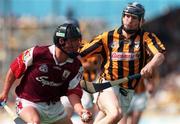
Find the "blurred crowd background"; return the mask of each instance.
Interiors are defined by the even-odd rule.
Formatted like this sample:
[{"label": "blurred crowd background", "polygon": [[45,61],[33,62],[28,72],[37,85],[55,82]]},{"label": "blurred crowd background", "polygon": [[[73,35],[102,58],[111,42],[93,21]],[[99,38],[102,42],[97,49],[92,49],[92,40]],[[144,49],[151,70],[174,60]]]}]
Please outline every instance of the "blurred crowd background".
[{"label": "blurred crowd background", "polygon": [[[127,3],[131,2],[131,0],[0,0],[0,89],[2,89],[2,85],[5,77],[4,77],[11,61],[22,51],[37,44],[40,45],[45,45],[52,44],[52,37],[56,26],[63,23],[67,18],[72,17],[78,19],[80,23],[81,30],[83,33],[83,39],[90,41],[92,37],[93,37],[100,33],[121,25],[121,14],[123,9]],[[166,46],[167,50],[166,56],[166,60],[158,71],[159,73],[159,77],[156,82],[157,84],[156,91],[151,99],[149,100],[147,108],[142,117],[141,124],[153,124],[155,123],[151,120],[166,116],[170,118],[165,118],[160,122],[157,120],[155,124],[180,124],[180,118],[178,121],[178,116],[180,116],[180,56],[179,52],[180,46],[180,2],[177,0],[136,0],[145,6],[146,12],[146,17],[145,15],[146,23],[144,28],[156,33]],[[2,109],[0,109],[1,114],[0,117],[0,123],[6,124],[5,119],[7,117]],[[14,99],[13,87],[10,96],[10,102],[13,107]]]}]

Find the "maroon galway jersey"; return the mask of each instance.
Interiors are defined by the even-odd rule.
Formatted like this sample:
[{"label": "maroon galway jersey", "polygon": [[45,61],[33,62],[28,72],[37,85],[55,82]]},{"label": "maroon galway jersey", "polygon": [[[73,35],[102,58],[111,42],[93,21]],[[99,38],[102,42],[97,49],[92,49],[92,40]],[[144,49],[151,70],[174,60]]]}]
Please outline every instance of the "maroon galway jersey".
[{"label": "maroon galway jersey", "polygon": [[[62,63],[58,63],[55,57],[55,46],[53,45],[51,46],[40,46],[42,47],[37,46],[29,49],[25,51],[21,54],[13,61],[11,65],[11,69],[16,77],[17,78],[18,78],[22,77],[20,83],[16,88],[16,93],[18,97],[26,99],[35,102],[44,102],[59,99],[59,97],[64,96],[62,95],[67,95],[68,91],[71,90],[75,89],[80,86],[79,81],[81,80],[83,71],[82,66],[80,62],[77,58],[75,59],[68,58],[67,62]],[[76,94],[81,94],[81,87],[80,90],[76,90],[74,91],[78,93]]]}]

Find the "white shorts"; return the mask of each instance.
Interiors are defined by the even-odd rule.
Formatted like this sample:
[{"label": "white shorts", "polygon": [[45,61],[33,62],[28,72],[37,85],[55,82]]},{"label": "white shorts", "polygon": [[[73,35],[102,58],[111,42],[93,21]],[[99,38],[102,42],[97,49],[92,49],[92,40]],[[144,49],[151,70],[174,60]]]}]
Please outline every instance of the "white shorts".
[{"label": "white shorts", "polygon": [[93,107],[93,95],[83,90],[83,94],[81,100],[82,104],[84,108],[88,109]]},{"label": "white shorts", "polygon": [[[44,124],[48,124],[53,123],[66,117],[67,115],[67,114],[64,109],[64,107],[61,102],[62,101],[60,101],[53,103],[55,104],[51,103],[49,105],[45,102],[39,102],[35,103],[21,98],[18,98],[17,96],[16,101],[16,110],[17,114],[20,114],[23,109],[23,108],[31,106],[32,107],[36,108],[40,115],[41,123]],[[19,108],[18,105],[21,105],[22,108]]]},{"label": "white shorts", "polygon": [[[84,108],[87,109],[94,107],[93,106],[93,96],[87,92],[83,90],[83,94],[81,100],[81,102]],[[61,99],[61,101],[64,106],[65,107],[71,108],[69,107],[73,108],[72,107],[67,96],[62,96]]]},{"label": "white shorts", "polygon": [[128,113],[131,113],[133,111],[140,111],[140,112],[144,110],[146,107],[148,99],[148,94],[146,92],[142,92],[144,93],[136,94],[136,92],[132,99],[129,110],[128,109]]},{"label": "white shorts", "polygon": [[59,99],[61,99],[61,102],[65,108],[68,107],[68,108],[72,108],[73,109],[71,104],[67,96],[63,96]]},{"label": "white shorts", "polygon": [[[134,94],[134,90],[121,88],[120,86],[115,86],[108,88],[102,91],[104,92],[109,91],[111,92],[113,90],[117,97],[119,101],[119,106],[121,107],[123,114],[126,114],[127,113],[130,106],[131,101]],[[94,95],[93,93],[94,99],[93,103],[94,102],[95,103],[97,102],[99,93],[95,93]],[[126,93],[127,92],[126,96],[122,94],[124,93],[120,92],[120,87],[124,92],[124,89]],[[105,82],[107,81],[103,79],[103,82]]]}]

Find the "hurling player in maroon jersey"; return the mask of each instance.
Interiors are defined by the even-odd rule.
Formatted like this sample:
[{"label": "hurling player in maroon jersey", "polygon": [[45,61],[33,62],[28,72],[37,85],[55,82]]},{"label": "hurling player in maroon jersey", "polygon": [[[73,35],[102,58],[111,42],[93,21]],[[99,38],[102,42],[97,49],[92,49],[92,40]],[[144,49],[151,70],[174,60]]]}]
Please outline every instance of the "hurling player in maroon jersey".
[{"label": "hurling player in maroon jersey", "polygon": [[71,24],[66,24],[58,26],[55,31],[53,39],[54,45],[46,46],[36,46],[22,52],[11,64],[6,76],[2,93],[0,95],[0,101],[5,101],[8,99],[8,95],[9,91],[15,80],[21,78],[19,85],[16,87],[15,91],[17,96],[16,101],[16,107],[17,112],[22,119],[28,123],[35,124],[45,123],[50,124],[71,124],[72,122],[67,118],[67,114],[64,110],[64,107],[61,102],[60,99],[61,96],[68,96],[70,102],[74,108],[75,112],[81,117],[82,114],[86,113],[86,117],[84,121],[90,121],[92,114],[83,107],[80,100],[82,95],[82,90],[79,83],[82,78],[83,69],[80,61],[76,56],[78,50],[80,46],[81,38],[81,34],[78,28]]}]

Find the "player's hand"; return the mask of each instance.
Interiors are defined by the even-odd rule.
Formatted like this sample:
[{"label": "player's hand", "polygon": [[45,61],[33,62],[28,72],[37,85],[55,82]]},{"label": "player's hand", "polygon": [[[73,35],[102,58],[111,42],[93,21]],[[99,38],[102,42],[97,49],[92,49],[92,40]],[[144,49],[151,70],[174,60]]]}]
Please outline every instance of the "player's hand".
[{"label": "player's hand", "polygon": [[81,113],[81,120],[84,122],[88,122],[92,120],[92,113],[89,111],[85,109],[83,109]]},{"label": "player's hand", "polygon": [[146,66],[142,68],[140,74],[143,76],[141,77],[148,78],[152,78],[152,76],[154,68],[151,64],[147,64]]},{"label": "player's hand", "polygon": [[6,101],[7,101],[8,97],[8,95],[3,93],[1,93],[0,96],[0,103]]}]

